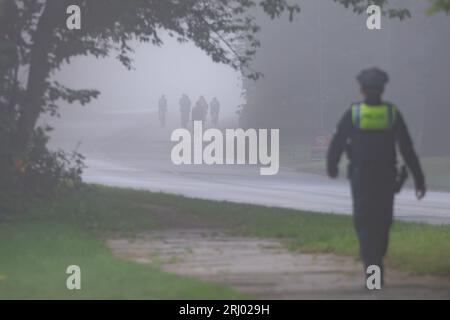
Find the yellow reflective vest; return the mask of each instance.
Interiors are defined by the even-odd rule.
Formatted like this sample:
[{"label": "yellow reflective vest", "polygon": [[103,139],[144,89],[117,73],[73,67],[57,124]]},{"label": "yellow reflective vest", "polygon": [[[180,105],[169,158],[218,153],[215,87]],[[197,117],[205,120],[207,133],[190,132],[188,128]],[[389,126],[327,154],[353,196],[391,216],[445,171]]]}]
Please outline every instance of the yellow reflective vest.
[{"label": "yellow reflective vest", "polygon": [[387,130],[392,128],[395,123],[396,117],[396,107],[386,104],[374,106],[363,103],[352,105],[352,119],[353,125],[359,129],[364,130]]}]

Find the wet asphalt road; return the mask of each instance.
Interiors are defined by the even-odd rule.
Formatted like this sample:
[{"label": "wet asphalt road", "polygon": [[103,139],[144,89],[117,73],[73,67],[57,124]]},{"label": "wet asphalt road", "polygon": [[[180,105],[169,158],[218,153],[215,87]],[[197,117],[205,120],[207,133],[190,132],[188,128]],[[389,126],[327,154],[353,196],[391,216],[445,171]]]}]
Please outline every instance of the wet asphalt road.
[{"label": "wet asphalt road", "polygon": [[[84,174],[85,181],[115,186],[129,187],[180,194],[184,196],[290,208],[341,214],[351,214],[351,200],[348,182],[344,179],[335,181],[319,175],[298,172],[282,167],[276,176],[260,176],[258,166],[224,165],[220,166],[190,165],[174,166],[170,158],[170,154],[173,144],[169,141],[172,130],[178,126],[178,118],[169,119],[168,128],[161,128],[157,121],[157,114],[142,113],[130,113],[125,108],[123,113],[86,117],[60,124],[57,131],[58,135],[51,141],[54,146],[69,150],[81,141],[81,152],[86,156],[88,167]],[[426,222],[436,224],[450,224],[450,192],[429,191],[425,199],[420,202],[416,200],[413,190],[404,189],[401,194],[397,197],[395,215],[397,219]]]},{"label": "wet asphalt road", "polygon": [[[141,141],[139,149],[122,147],[119,152],[111,148],[97,148],[86,153],[88,167],[84,175],[85,181],[115,186],[128,187],[179,194],[189,197],[273,206],[340,214],[351,214],[351,200],[349,187],[347,181],[343,180],[334,181],[319,175],[298,172],[282,167],[276,176],[260,176],[258,166],[226,165],[220,166],[190,165],[174,166],[170,159],[170,152],[173,145],[169,142],[169,136],[163,135],[157,139]],[[405,189],[396,199],[395,215],[397,219],[438,224],[450,224],[450,192],[429,192],[424,200],[418,202],[412,189]]]}]

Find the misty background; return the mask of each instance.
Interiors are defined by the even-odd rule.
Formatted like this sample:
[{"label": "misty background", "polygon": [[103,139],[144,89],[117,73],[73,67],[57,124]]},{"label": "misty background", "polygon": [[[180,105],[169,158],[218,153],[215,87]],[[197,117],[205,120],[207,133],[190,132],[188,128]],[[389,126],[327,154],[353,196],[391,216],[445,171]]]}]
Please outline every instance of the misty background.
[{"label": "misty background", "polygon": [[[338,120],[351,103],[361,99],[355,77],[363,68],[377,66],[386,70],[391,77],[384,98],[396,104],[404,116],[421,155],[450,155],[450,144],[448,127],[450,92],[448,88],[450,81],[450,44],[447,40],[450,29],[450,21],[445,14],[425,15],[426,3],[399,0],[396,4],[411,11],[412,18],[404,20],[382,18],[382,30],[369,31],[366,26],[367,15],[358,15],[331,1],[301,1],[302,12],[291,22],[281,19],[273,21],[260,11],[254,13],[262,29],[259,37],[262,43],[252,67],[263,73],[264,77],[257,81],[243,79],[240,73],[227,66],[214,63],[207,55],[190,43],[180,44],[167,35],[163,47],[135,43],[134,70],[129,71],[113,59],[76,58],[53,76],[63,84],[75,88],[94,88],[101,91],[100,97],[86,106],[69,105],[61,106],[61,119],[41,119],[55,126],[51,143],[56,146],[75,147],[80,141],[85,149],[98,149],[100,141],[117,150],[130,143],[139,142],[143,135],[157,136],[168,141],[170,131],[179,126],[179,98],[186,92],[194,105],[201,94],[209,103],[214,96],[221,102],[221,127],[238,127],[238,106],[243,105],[241,126],[260,128],[280,128],[281,144],[309,144],[316,135],[331,134]],[[162,93],[168,98],[169,127],[164,131],[156,124],[158,100]]]}]

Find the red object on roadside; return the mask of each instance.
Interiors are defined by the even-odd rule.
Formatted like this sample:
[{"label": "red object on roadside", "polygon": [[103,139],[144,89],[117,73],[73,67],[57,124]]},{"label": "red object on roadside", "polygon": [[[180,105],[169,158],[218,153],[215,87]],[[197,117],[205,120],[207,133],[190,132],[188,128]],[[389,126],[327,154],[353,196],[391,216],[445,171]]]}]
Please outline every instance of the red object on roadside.
[{"label": "red object on roadside", "polygon": [[326,154],[329,146],[331,142],[331,135],[325,134],[323,135],[319,135],[315,136],[312,142],[311,149],[311,159],[314,160],[323,160],[326,158]]},{"label": "red object on roadside", "polygon": [[25,166],[24,161],[20,159],[16,159],[15,162],[15,166],[18,172],[22,174],[26,173],[25,172]]}]

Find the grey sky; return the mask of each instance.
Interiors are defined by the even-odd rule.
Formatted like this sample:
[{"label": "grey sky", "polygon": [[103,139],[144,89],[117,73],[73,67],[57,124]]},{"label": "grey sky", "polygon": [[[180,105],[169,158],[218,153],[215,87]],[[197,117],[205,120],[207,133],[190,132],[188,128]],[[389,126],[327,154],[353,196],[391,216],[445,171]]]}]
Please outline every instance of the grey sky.
[{"label": "grey sky", "polygon": [[[194,103],[203,94],[209,103],[215,95],[223,105],[222,111],[230,115],[236,111],[236,107],[241,103],[241,89],[240,74],[228,66],[215,63],[203,52],[190,43],[180,44],[170,37],[166,37],[164,46],[156,47],[150,44],[137,44],[135,48],[134,61],[134,70],[129,71],[114,58],[100,59],[80,57],[74,60],[57,74],[55,78],[71,88],[95,88],[101,91],[101,96],[86,107],[96,112],[146,112],[150,110],[156,111],[158,100],[161,94],[165,93],[168,99],[170,112],[175,111],[177,115],[179,107],[178,100],[183,93],[188,94]],[[66,112],[85,112],[62,110]]]}]

